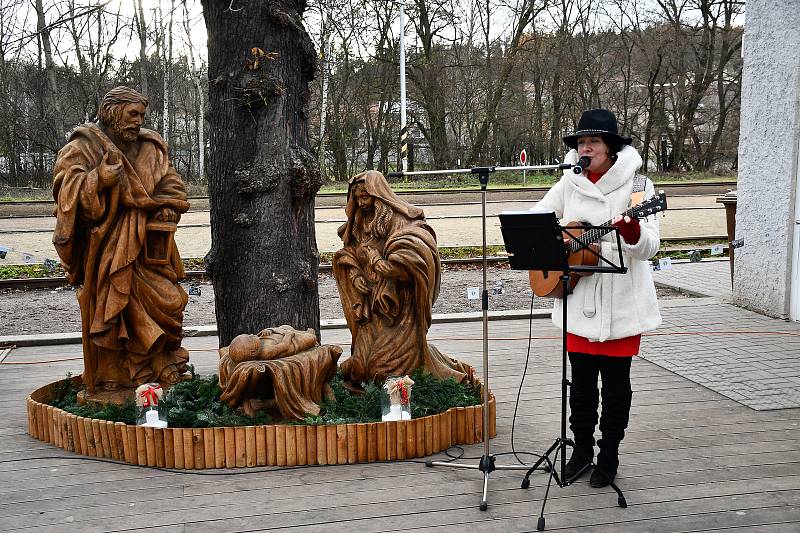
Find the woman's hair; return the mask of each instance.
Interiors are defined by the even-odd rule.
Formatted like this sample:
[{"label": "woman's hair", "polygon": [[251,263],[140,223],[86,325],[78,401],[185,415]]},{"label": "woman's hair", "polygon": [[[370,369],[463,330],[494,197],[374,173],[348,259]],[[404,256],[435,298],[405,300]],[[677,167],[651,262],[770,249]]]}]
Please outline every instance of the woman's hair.
[{"label": "woman's hair", "polygon": [[[369,229],[370,234],[378,238],[385,238],[388,232],[393,214],[393,209],[379,198],[373,196],[373,206],[374,214]],[[360,228],[363,223],[362,214],[360,209],[355,209],[355,225]],[[355,196],[359,188],[366,190],[366,185],[362,182],[356,182],[352,187],[352,195]]]},{"label": "woman's hair", "polygon": [[617,138],[612,136],[606,135],[601,135],[604,142],[609,148],[609,155],[612,159],[616,160],[618,152],[626,145]]},{"label": "woman's hair", "polygon": [[124,105],[134,103],[140,103],[147,107],[149,103],[148,99],[134,90],[124,86],[119,86],[108,91],[102,100],[98,109],[98,119],[104,126],[110,126],[118,122],[121,118]]},{"label": "woman's hair", "polygon": [[378,198],[375,198],[374,203],[374,215],[372,223],[371,232],[376,237],[382,238],[386,237],[388,232],[393,213],[391,207]]}]

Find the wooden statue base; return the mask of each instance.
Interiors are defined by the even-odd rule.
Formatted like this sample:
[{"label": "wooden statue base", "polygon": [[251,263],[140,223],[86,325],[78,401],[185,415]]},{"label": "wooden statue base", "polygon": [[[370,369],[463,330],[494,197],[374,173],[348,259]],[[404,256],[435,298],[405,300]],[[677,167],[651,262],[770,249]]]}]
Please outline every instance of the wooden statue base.
[{"label": "wooden statue base", "polygon": [[[121,461],[136,465],[182,469],[226,468],[266,466],[329,465],[401,460],[431,455],[445,450],[451,446],[483,442],[483,405],[453,408],[438,414],[405,421],[326,425],[272,425],[204,428],[154,428],[80,417],[49,405],[60,382],[54,382],[32,392],[27,399],[28,431],[32,437],[71,452],[89,456]],[[488,435],[493,438],[496,434],[496,401],[489,391]],[[80,377],[73,377],[74,384],[81,385]]]},{"label": "wooden statue base", "polygon": [[[136,388],[126,388],[123,387],[111,390],[100,389],[91,394],[86,390],[79,391],[76,396],[77,404],[81,406],[86,405],[90,405],[101,408],[110,404],[122,406],[129,401],[135,401],[135,392]],[[180,376],[182,381],[186,381],[191,380],[191,375],[187,373]],[[165,394],[172,385],[160,384]]]},{"label": "wooden statue base", "polygon": [[96,407],[103,407],[110,404],[122,406],[128,401],[133,401],[135,389],[124,388],[111,391],[97,391],[91,395],[87,390],[80,390],[76,396],[77,404],[81,406],[88,405]]}]

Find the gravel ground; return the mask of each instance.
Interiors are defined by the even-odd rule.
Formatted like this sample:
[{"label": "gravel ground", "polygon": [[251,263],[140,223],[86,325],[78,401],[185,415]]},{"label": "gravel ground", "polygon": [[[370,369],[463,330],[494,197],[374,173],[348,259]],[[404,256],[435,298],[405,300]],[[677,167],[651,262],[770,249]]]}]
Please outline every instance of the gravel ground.
[{"label": "gravel ground", "polygon": [[[80,314],[74,292],[69,286],[54,290],[6,290],[0,293],[0,336],[73,332],[80,331]],[[434,313],[480,312],[480,300],[468,300],[466,294],[467,288],[482,286],[482,272],[479,268],[445,267],[442,278],[442,286],[439,297],[433,309]],[[490,294],[490,311],[529,309],[531,304],[531,294],[526,273],[499,267],[491,267],[487,273],[487,284]],[[209,283],[200,283],[201,296],[191,295],[184,314],[184,326],[210,325],[215,323],[213,286]],[[321,273],[319,283],[321,319],[344,318],[334,278],[330,273]],[[676,291],[659,288],[659,298],[679,298],[688,296]],[[535,298],[534,308],[548,308],[552,305],[549,299]],[[502,294],[493,294],[496,290],[502,286]],[[183,287],[188,290],[188,283]]]}]

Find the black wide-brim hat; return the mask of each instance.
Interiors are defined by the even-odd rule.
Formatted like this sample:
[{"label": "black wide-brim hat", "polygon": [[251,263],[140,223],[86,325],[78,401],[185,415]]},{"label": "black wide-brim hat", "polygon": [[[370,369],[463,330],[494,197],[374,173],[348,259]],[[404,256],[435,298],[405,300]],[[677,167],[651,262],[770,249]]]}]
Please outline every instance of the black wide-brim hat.
[{"label": "black wide-brim hat", "polygon": [[583,112],[577,126],[577,131],[563,138],[564,143],[571,148],[576,149],[578,138],[585,136],[600,136],[608,140],[615,141],[624,145],[631,144],[632,138],[619,135],[618,130],[618,124],[615,116],[611,111],[604,109],[592,109]]}]

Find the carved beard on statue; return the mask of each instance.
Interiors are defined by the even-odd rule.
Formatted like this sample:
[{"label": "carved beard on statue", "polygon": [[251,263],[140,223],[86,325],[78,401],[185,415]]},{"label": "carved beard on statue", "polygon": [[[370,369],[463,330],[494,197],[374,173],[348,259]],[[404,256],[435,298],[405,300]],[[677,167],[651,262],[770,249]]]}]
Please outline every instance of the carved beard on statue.
[{"label": "carved beard on statue", "polygon": [[112,132],[120,139],[126,142],[133,142],[137,140],[140,128],[137,126],[127,126],[120,121],[115,121],[111,126]]}]

